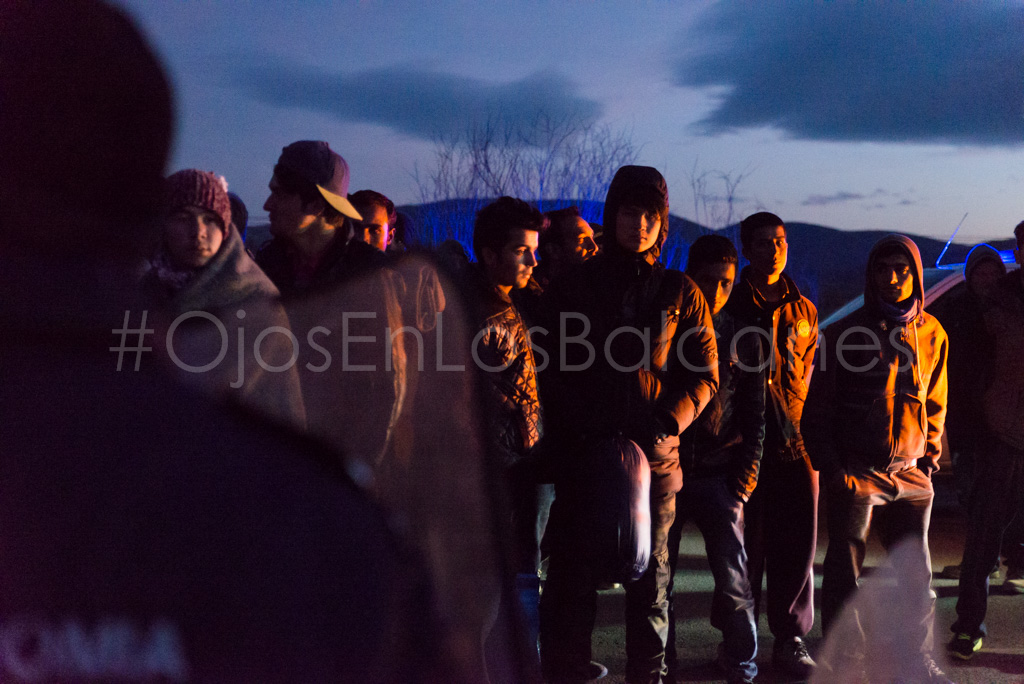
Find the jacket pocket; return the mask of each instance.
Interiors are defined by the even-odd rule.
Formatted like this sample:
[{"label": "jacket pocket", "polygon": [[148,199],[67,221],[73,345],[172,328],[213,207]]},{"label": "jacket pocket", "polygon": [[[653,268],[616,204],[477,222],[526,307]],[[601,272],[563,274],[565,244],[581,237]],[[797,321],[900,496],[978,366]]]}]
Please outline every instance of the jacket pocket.
[{"label": "jacket pocket", "polygon": [[927,450],[927,429],[926,412],[923,400],[919,395],[901,394],[900,415],[894,416],[893,427],[897,430],[896,439],[896,447],[892,461],[914,461],[924,456]]}]

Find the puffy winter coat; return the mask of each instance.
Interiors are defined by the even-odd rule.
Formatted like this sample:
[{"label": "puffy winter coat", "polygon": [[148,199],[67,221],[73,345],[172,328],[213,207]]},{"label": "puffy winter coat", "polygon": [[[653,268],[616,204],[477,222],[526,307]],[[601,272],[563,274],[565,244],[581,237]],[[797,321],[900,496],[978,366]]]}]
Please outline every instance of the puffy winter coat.
[{"label": "puffy winter coat", "polygon": [[474,343],[474,360],[485,373],[487,393],[491,396],[493,413],[491,419],[500,458],[505,466],[510,466],[521,460],[540,439],[543,428],[534,357],[527,326],[508,295],[487,283],[480,277],[475,281],[478,294],[477,308],[479,321],[477,338]]}]

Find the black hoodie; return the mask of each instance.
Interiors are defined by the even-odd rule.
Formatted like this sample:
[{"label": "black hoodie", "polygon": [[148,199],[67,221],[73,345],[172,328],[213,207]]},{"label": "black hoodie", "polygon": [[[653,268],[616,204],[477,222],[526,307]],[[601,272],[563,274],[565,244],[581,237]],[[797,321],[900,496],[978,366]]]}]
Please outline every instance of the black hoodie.
[{"label": "black hoodie", "polygon": [[[550,356],[549,371],[541,376],[548,432],[567,440],[623,434],[647,449],[657,426],[675,435],[686,429],[706,405],[718,387],[717,352],[709,307],[696,285],[681,272],[664,268],[656,259],[667,232],[667,185],[659,172],[651,167],[628,166],[620,168],[611,184],[605,204],[604,222],[607,238],[602,252],[554,282],[546,293],[542,314],[548,334],[534,337]],[[619,247],[615,239],[617,208],[631,204],[658,209],[663,225],[654,247],[640,254]],[[644,330],[649,331],[649,345],[640,338]],[[564,320],[565,336],[559,344]]]}]

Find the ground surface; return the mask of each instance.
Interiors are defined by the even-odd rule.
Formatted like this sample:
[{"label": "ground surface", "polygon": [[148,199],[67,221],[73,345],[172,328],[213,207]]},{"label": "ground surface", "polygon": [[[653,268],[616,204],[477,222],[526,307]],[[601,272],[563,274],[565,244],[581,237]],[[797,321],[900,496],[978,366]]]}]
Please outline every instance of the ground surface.
[{"label": "ground surface", "polygon": [[[722,682],[725,677],[711,664],[721,635],[708,624],[713,584],[706,562],[702,538],[694,527],[688,525],[683,536],[676,585],[683,592],[676,595],[677,647],[683,669],[681,682]],[[1024,683],[1024,595],[997,595],[990,596],[987,623],[990,632],[982,650],[968,663],[941,663],[948,677],[959,684]],[[943,566],[959,563],[963,543],[964,519],[951,494],[947,479],[936,475],[937,497],[930,537],[934,573],[933,589],[937,594],[936,640],[943,644],[950,638],[949,627],[955,619],[957,581],[937,578]],[[600,592],[594,642],[594,658],[608,666],[610,673],[601,683],[622,684],[624,680],[624,593],[619,589]],[[771,664],[772,638],[763,615],[759,627],[759,675],[756,681],[767,684],[798,681],[773,671]],[[822,518],[816,558],[816,587],[820,593],[821,572],[827,541]],[[865,566],[878,567],[884,565],[884,553],[876,540],[872,540]],[[822,640],[819,612],[814,627],[808,638],[813,653]],[[1001,577],[995,584],[998,590]]]}]

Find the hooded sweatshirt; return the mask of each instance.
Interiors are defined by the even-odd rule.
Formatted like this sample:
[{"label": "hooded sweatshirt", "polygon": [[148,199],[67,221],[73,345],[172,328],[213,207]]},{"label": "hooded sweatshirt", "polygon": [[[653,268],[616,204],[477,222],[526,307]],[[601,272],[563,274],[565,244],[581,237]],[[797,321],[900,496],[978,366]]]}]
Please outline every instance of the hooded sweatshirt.
[{"label": "hooded sweatshirt", "polygon": [[[667,269],[657,261],[668,227],[668,194],[664,177],[652,167],[626,166],[619,169],[610,185],[604,208],[605,246],[601,253],[556,280],[545,294],[543,317],[548,334],[535,336],[535,341],[546,349],[550,371],[542,379],[542,398],[546,403],[546,430],[569,440],[623,434],[647,448],[656,429],[676,435],[686,429],[705,407],[718,387],[717,350],[709,307],[693,281],[679,271]],[[658,209],[662,227],[653,247],[637,254],[619,246],[615,238],[618,208],[633,205]]]},{"label": "hooded sweatshirt", "polygon": [[[889,235],[876,242],[868,257],[864,306],[830,327],[815,370],[804,414],[804,433],[813,465],[829,478],[839,467],[851,472],[897,472],[916,466],[928,473],[938,469],[947,398],[947,336],[937,319],[924,311],[923,272],[919,251],[913,240],[901,235]],[[914,284],[911,299],[890,306],[880,298],[872,276],[878,256],[897,245],[909,257]]]}]

